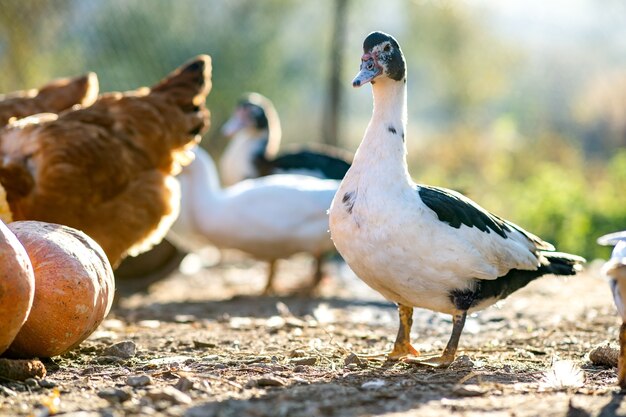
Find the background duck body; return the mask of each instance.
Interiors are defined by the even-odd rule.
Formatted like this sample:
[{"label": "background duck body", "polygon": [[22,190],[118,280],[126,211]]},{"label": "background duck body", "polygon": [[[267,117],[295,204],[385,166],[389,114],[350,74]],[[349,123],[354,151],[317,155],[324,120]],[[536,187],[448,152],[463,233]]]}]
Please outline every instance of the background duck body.
[{"label": "background duck body", "polygon": [[294,173],[328,179],[342,179],[350,166],[351,156],[346,152],[329,146],[319,145],[309,145],[305,148],[292,149],[278,156],[282,132],[277,112],[270,100],[257,93],[251,93],[244,96],[240,101],[231,117],[222,128],[223,134],[231,139],[220,160],[220,174],[224,185],[231,185],[246,179],[269,175]]},{"label": "background duck body", "polygon": [[[319,265],[322,255],[334,249],[328,231],[328,218],[326,212],[339,185],[338,181],[324,180],[298,175],[277,175],[263,178],[246,180],[225,189],[221,189],[215,167],[208,153],[200,148],[195,148],[195,159],[178,177],[181,187],[181,213],[167,236],[175,242],[194,251],[208,243],[220,248],[237,249],[247,253],[258,259],[273,262],[300,252],[306,252],[315,256]],[[267,292],[272,291],[273,265],[268,280]],[[315,276],[313,286],[317,284],[321,276]],[[316,274],[320,273],[318,264]]]},{"label": "background duck body", "polygon": [[409,343],[413,306],[453,315],[453,332],[443,354],[429,361],[418,359],[414,361],[437,366],[446,366],[453,362],[467,313],[492,304],[544,274],[572,275],[580,270],[583,259],[577,256],[555,252],[552,245],[489,212],[461,194],[442,188],[415,184],[408,173],[405,142],[406,122],[406,68],[401,50],[394,37],[375,31],[364,40],[361,70],[353,82],[355,88],[371,81],[374,100],[374,112],[350,169],[343,180],[330,208],[330,228],[332,238],[339,252],[357,275],[370,286],[399,305],[400,327],[390,358],[412,357],[419,353]]}]

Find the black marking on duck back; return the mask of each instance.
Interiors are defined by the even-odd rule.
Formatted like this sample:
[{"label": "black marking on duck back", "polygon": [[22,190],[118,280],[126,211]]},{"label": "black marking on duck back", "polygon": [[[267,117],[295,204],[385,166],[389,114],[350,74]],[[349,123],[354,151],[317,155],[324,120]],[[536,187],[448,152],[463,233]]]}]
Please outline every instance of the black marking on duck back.
[{"label": "black marking on duck back", "polygon": [[490,233],[492,231],[504,238],[507,238],[506,232],[511,232],[511,227],[507,222],[483,209],[471,200],[461,195],[442,188],[420,185],[418,189],[419,196],[429,209],[435,212],[439,220],[446,223],[454,228],[460,228],[462,224],[471,227],[475,227],[484,232]]}]

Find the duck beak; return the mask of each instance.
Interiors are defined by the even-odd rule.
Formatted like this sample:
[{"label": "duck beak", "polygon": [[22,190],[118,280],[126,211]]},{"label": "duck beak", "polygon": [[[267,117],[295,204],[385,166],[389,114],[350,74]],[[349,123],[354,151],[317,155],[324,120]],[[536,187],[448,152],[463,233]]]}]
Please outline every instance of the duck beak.
[{"label": "duck beak", "polygon": [[377,65],[374,59],[370,54],[366,54],[362,56],[362,61],[359,73],[357,74],[352,83],[353,87],[357,88],[371,81],[381,74],[381,67]]},{"label": "duck beak", "polygon": [[231,137],[246,126],[244,118],[236,111],[222,127],[221,130],[222,135],[227,137]]}]

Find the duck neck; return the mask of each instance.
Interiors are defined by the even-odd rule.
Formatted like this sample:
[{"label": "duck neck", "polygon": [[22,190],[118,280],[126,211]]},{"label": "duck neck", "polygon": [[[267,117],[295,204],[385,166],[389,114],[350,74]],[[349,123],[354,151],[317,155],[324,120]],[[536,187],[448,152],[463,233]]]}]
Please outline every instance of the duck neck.
[{"label": "duck neck", "polygon": [[216,167],[212,159],[207,152],[199,148],[194,149],[195,158],[193,162],[185,168],[181,174],[181,178],[183,199],[190,199],[190,205],[196,212],[194,216],[206,217],[208,213],[214,211],[216,205],[222,192]]},{"label": "duck neck", "polygon": [[372,85],[373,99],[373,113],[362,142],[355,156],[353,166],[356,165],[361,174],[368,173],[377,177],[383,182],[391,181],[396,183],[400,180],[411,181],[407,166],[406,157],[405,135],[407,122],[406,79],[397,81],[386,78],[377,81]]}]

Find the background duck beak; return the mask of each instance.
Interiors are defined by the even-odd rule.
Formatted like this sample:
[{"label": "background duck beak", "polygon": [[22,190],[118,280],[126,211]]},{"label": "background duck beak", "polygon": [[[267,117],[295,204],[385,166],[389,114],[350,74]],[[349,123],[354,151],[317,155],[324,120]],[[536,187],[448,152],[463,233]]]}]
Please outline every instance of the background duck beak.
[{"label": "background duck beak", "polygon": [[232,137],[237,132],[245,127],[245,122],[241,116],[235,113],[221,128],[221,132],[224,136],[228,137]]}]

